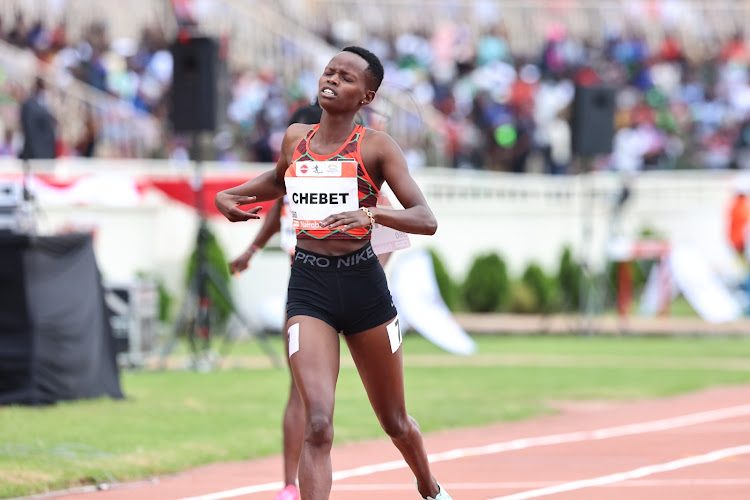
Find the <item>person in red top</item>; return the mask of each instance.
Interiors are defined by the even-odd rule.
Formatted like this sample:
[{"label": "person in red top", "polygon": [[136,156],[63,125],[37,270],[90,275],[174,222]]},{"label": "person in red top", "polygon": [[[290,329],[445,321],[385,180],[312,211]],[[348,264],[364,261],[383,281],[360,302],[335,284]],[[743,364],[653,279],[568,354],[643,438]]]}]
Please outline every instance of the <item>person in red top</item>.
[{"label": "person in red top", "polygon": [[[304,410],[301,398],[293,377],[291,377],[289,392],[283,415],[282,425],[283,465],[284,486],[274,500],[300,500],[300,495],[297,486],[297,471],[303,442],[304,422]],[[268,213],[262,226],[253,241],[245,251],[230,262],[229,266],[232,273],[236,275],[248,268],[250,261],[257,252],[264,247],[274,234],[281,231],[281,248],[292,255],[294,250],[295,235],[290,233],[291,223],[289,215],[289,208],[285,196],[275,202]],[[315,124],[319,122],[322,111],[316,99],[314,103],[298,108],[289,119],[289,125],[296,123]]]},{"label": "person in red top", "polygon": [[750,270],[748,270],[748,265],[750,258],[750,220],[750,203],[747,196],[750,191],[750,177],[738,176],[735,181],[735,194],[730,206],[728,213],[728,238],[732,247],[742,262],[747,274],[741,286],[745,293],[748,304],[746,308],[746,313],[750,315]]},{"label": "person in red top", "polygon": [[744,259],[746,256],[747,245],[750,217],[750,207],[747,196],[748,186],[744,186],[743,184],[739,184],[731,204],[729,212],[728,237],[733,249]]},{"label": "person in red top", "polygon": [[[293,377],[291,377],[289,394],[284,411],[282,430],[284,487],[274,500],[299,500],[300,496],[297,486],[297,471],[303,443],[304,423],[304,411],[303,404]],[[293,257],[296,239],[296,235],[292,227],[293,223],[287,197],[285,196],[275,202],[266,216],[263,224],[255,238],[246,250],[229,263],[230,271],[236,275],[247,269],[253,256],[266,245],[274,234],[281,232],[280,246]],[[316,99],[314,103],[299,108],[290,116],[289,124],[297,123],[314,124],[319,123],[322,110]],[[377,257],[384,268],[391,253],[379,253]],[[285,342],[288,346],[288,339],[284,331]]]},{"label": "person in red top", "polygon": [[[289,196],[297,242],[288,288],[287,323],[289,362],[305,408],[305,437],[299,468],[300,494],[306,500],[328,500],[332,483],[331,449],[333,441],[333,418],[336,383],[339,371],[340,336],[342,332],[378,420],[414,474],[419,495],[428,500],[448,500],[452,499],[433,477],[418,422],[406,412],[400,328],[385,274],[373,251],[369,236],[375,223],[407,233],[431,235],[437,230],[437,221],[409,170],[403,152],[388,134],[356,125],[355,118],[362,107],[371,104],[383,79],[383,67],[376,55],[360,47],[346,47],[328,62],[318,82],[318,98],[323,111],[318,127],[294,123],[285,133],[277,166],[241,185],[217,193],[215,207],[231,222],[258,219],[259,206],[243,211],[242,206]],[[386,181],[404,209],[390,209],[375,206],[382,183]]]}]

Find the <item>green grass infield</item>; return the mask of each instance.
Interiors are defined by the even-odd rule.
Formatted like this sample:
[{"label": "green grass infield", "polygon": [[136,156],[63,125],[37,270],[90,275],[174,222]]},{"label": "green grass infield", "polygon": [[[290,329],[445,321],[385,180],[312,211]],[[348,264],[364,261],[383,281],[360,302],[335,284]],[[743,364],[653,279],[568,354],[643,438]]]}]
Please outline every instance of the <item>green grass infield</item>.
[{"label": "green grass infield", "polygon": [[[256,340],[233,345],[221,368],[203,373],[187,370],[147,370],[122,372],[121,383],[127,399],[118,401],[106,399],[72,401],[45,407],[0,407],[0,498],[15,497],[92,484],[120,482],[168,474],[211,462],[243,460],[281,453],[281,416],[289,382],[288,370],[271,367]],[[464,357],[447,354],[415,334],[406,334],[404,341],[407,408],[425,432],[524,419],[555,412],[559,401],[626,400],[668,396],[715,386],[750,383],[750,338],[725,337],[714,338],[511,336],[477,336],[478,354]],[[338,385],[335,420],[336,444],[383,436],[345,347],[342,342],[342,367]],[[271,344],[277,352],[284,352],[279,339],[273,337]]]}]

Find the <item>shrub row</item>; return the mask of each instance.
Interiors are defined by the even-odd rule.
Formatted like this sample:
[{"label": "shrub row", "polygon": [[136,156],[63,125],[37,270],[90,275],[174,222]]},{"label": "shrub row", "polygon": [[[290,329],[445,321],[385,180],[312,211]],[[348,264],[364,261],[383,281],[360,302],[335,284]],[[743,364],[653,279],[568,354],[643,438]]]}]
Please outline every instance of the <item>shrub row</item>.
[{"label": "shrub row", "polygon": [[[569,247],[565,247],[561,253],[557,270],[549,274],[536,262],[529,263],[518,277],[510,276],[505,262],[501,256],[494,252],[478,255],[473,262],[464,280],[456,281],[448,273],[440,255],[437,251],[431,250],[436,279],[442,296],[450,311],[483,312],[508,312],[524,314],[536,313],[547,314],[562,312],[572,312],[580,310],[583,296],[589,293],[596,293],[602,301],[602,306],[608,307],[614,304],[616,282],[614,265],[610,265],[604,274],[599,276],[586,276],[580,263],[576,261]],[[646,278],[646,272],[635,263],[632,274],[636,291],[642,287]]]}]

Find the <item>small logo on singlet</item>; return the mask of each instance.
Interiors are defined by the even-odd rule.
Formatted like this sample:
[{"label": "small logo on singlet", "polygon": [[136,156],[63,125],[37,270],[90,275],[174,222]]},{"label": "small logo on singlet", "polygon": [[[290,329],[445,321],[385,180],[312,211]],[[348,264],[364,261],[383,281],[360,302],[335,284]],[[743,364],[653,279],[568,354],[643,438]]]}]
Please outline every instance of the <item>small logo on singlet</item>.
[{"label": "small logo on singlet", "polygon": [[343,167],[346,165],[353,165],[356,170],[356,162],[352,161],[296,161],[296,175],[299,176],[311,177],[322,176],[330,176],[341,177],[343,172]]}]

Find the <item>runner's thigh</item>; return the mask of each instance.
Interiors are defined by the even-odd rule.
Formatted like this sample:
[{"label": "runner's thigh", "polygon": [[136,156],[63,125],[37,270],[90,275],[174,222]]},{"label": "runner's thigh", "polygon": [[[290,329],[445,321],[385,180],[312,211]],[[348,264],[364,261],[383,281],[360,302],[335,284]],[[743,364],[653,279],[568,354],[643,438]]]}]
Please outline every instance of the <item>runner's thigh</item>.
[{"label": "runner's thigh", "polygon": [[298,315],[290,318],[287,322],[288,348],[290,365],[296,384],[308,410],[319,405],[329,406],[332,413],[335,389],[340,363],[340,342],[338,334],[332,326],[319,319],[311,317]]},{"label": "runner's thigh", "polygon": [[346,341],[365,388],[374,410],[380,416],[384,413],[405,408],[404,395],[404,385],[401,340],[401,336],[398,326],[398,317],[393,319],[381,325],[359,333],[345,336]]}]

